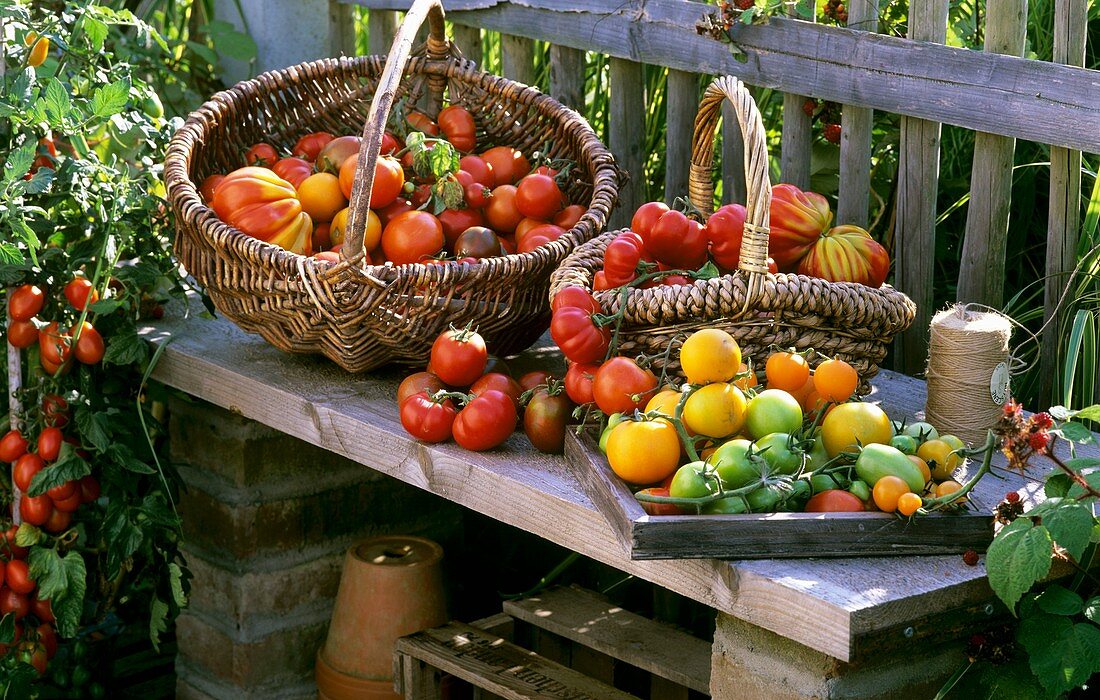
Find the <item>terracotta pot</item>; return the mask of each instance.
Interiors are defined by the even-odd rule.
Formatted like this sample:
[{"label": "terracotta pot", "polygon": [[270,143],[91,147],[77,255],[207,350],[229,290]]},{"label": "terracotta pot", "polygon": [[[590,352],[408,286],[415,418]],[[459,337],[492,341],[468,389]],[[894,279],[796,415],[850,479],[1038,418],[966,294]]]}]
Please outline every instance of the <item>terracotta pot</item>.
[{"label": "terracotta pot", "polygon": [[[443,552],[438,544],[427,539],[410,536],[389,536],[370,539],[353,546],[347,553],[327,639],[320,653],[326,665],[334,670],[360,679],[386,681],[391,678],[393,646],[395,639],[448,621],[441,567]],[[319,662],[317,674],[320,679],[321,667]]]},{"label": "terracotta pot", "polygon": [[401,700],[402,696],[394,692],[392,679],[366,679],[343,673],[334,669],[326,662],[319,650],[315,670],[315,678],[318,689],[318,700]]}]

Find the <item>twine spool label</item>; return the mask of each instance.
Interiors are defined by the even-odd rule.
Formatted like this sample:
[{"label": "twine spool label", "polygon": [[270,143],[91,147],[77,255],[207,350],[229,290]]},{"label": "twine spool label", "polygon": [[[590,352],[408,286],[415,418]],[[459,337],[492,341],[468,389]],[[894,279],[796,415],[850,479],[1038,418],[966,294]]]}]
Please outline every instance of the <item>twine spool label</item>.
[{"label": "twine spool label", "polygon": [[994,369],[991,376],[990,387],[990,394],[993,402],[999,406],[1003,406],[1007,400],[1010,392],[1010,373],[1009,368],[1006,362],[1000,362]]}]

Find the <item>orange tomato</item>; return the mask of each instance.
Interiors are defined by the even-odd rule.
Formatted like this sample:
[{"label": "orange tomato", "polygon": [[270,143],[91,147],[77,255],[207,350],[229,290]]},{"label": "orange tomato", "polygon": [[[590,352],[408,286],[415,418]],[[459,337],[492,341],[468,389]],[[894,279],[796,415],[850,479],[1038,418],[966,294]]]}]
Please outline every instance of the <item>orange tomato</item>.
[{"label": "orange tomato", "polygon": [[489,226],[499,233],[511,234],[515,231],[518,225],[524,218],[515,205],[516,186],[508,184],[497,186],[493,191],[491,199],[484,210],[484,214]]},{"label": "orange tomato", "polygon": [[210,205],[222,220],[246,234],[282,247],[294,253],[302,254],[311,250],[312,221],[308,214],[304,212],[293,186],[268,169],[252,166],[248,166],[231,172],[217,187]]},{"label": "orange tomato", "polygon": [[815,370],[813,378],[814,386],[821,397],[827,401],[839,403],[847,401],[854,393],[860,380],[856,371],[850,364],[842,360],[835,359],[823,361]]},{"label": "orange tomato", "polygon": [[[370,200],[371,209],[383,208],[394,202],[400,194],[405,183],[404,172],[398,159],[387,156],[380,156],[376,162]],[[345,198],[350,199],[358,160],[358,153],[344,160],[339,171],[339,182],[341,191]]]},{"label": "orange tomato", "polygon": [[202,197],[205,202],[209,203],[213,200],[215,191],[220,183],[225,179],[225,175],[217,174],[213,174],[204,179],[200,186],[199,190]]},{"label": "orange tomato", "polygon": [[302,208],[315,222],[330,222],[340,210],[345,208],[348,203],[341,191],[339,179],[330,173],[316,173],[306,178],[297,189]]},{"label": "orange tomato", "polygon": [[889,475],[881,478],[875,483],[872,493],[873,499],[877,507],[884,512],[894,512],[898,507],[898,503],[903,494],[911,493],[908,484],[900,477]]},{"label": "orange tomato", "polygon": [[771,353],[766,362],[765,369],[769,389],[781,389],[790,392],[795,392],[805,385],[810,375],[809,366],[804,357],[796,353],[785,351]]},{"label": "orange tomato", "polygon": [[34,44],[29,53],[27,64],[31,67],[40,67],[48,55],[50,47],[50,40],[45,37],[40,37]]},{"label": "orange tomato", "polygon": [[904,493],[898,498],[897,505],[897,511],[904,516],[912,516],[922,505],[922,500],[920,496],[914,493]]},{"label": "orange tomato", "polygon": [[926,485],[932,478],[931,471],[928,464],[920,457],[916,455],[906,455],[921,471]]},{"label": "orange tomato", "polygon": [[530,171],[530,164],[521,152],[509,146],[499,146],[486,150],[480,157],[490,166],[495,186],[510,185],[515,183]]},{"label": "orange tomato", "polygon": [[[363,248],[369,252],[376,250],[381,242],[382,232],[382,225],[374,211],[368,209],[368,221],[364,235]],[[344,244],[346,238],[347,221],[350,214],[350,208],[344,208],[332,219],[329,235],[332,246]]]},{"label": "orange tomato", "polygon": [[675,472],[680,460],[680,442],[674,426],[666,420],[636,422],[627,420],[620,423],[612,429],[607,442],[607,457],[612,470],[625,481],[632,484],[649,484],[659,482]]}]

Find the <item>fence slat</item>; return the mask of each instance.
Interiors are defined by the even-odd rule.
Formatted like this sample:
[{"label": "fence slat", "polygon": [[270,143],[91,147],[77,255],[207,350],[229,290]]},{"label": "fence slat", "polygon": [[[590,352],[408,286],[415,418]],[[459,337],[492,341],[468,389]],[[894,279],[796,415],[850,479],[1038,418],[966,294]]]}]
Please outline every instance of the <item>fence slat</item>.
[{"label": "fence slat", "polygon": [[550,95],[563,104],[578,111],[583,111],[585,94],[585,69],[586,53],[580,50],[551,44],[550,51]]},{"label": "fence slat", "polygon": [[[1053,146],[1050,150],[1050,189],[1044,295],[1044,319],[1050,319],[1068,282],[1066,274],[1074,268],[1076,251],[1080,229],[1081,152]],[[1087,10],[1085,0],[1055,0],[1053,61],[1074,66],[1084,66],[1086,43]],[[1052,396],[1053,382],[1058,364],[1058,345],[1062,317],[1061,313],[1059,318],[1050,322],[1041,338],[1041,399],[1053,403],[1062,399]],[[1100,401],[1100,393],[1095,398]]]},{"label": "fence slat", "polygon": [[737,117],[732,105],[727,100],[722,107],[723,120],[722,125],[722,167],[723,189],[722,204],[737,203],[745,204],[746,200],[745,157],[744,140]]},{"label": "fence slat", "polygon": [[[785,92],[783,102],[780,165],[781,181],[805,189],[809,189],[812,146],[812,118],[804,112],[803,106],[808,96]],[[795,3],[788,6],[788,14],[794,16],[798,15]]]},{"label": "fence slat", "polygon": [[396,32],[397,22],[397,13],[390,10],[370,9],[368,15],[368,29],[369,35],[368,44],[370,54],[384,55],[389,53]]},{"label": "fence slat", "polygon": [[452,31],[455,42],[465,57],[471,60],[480,67],[483,59],[481,39],[481,31],[478,27],[474,27],[455,24]]},{"label": "fence slat", "polygon": [[634,211],[643,201],[645,180],[644,171],[643,135],[645,126],[645,93],[644,68],[642,64],[613,57],[610,62],[610,83],[609,146],[620,168],[628,174],[628,180],[619,190],[618,204],[611,217],[608,230],[626,227],[629,223]]},{"label": "fence slat", "polygon": [[[938,186],[941,123],[903,116],[901,123],[901,144],[898,180],[895,238],[895,286],[912,298],[917,308],[916,317],[910,329],[899,335],[895,343],[895,368],[910,374],[922,372],[926,362],[928,329],[933,313],[933,286],[936,212],[936,198]],[[945,42],[948,10],[947,0],[912,0],[909,15],[909,37],[919,41]]]},{"label": "fence slat", "polygon": [[699,74],[670,69],[668,73],[666,101],[666,125],[665,202],[670,205],[676,197],[682,197],[687,195],[694,119],[699,100]]},{"label": "fence slat", "polygon": [[[841,124],[839,195],[837,211],[837,224],[854,224],[866,228],[869,216],[870,176],[872,145],[873,110],[853,105],[844,105],[842,109]],[[847,0],[848,28],[871,32],[878,31],[878,0]]]},{"label": "fence slat", "polygon": [[535,81],[534,54],[534,40],[519,36],[507,34],[501,34],[501,47],[502,71],[503,77],[528,85],[534,85]]},{"label": "fence slat", "polygon": [[[975,148],[971,178],[971,191],[956,299],[966,302],[977,302],[999,308],[1003,299],[1004,275],[1011,197],[1015,138],[978,132],[975,136]],[[984,50],[988,52],[1021,56],[1024,47],[1027,19],[1027,0],[1001,0],[988,4]]]}]

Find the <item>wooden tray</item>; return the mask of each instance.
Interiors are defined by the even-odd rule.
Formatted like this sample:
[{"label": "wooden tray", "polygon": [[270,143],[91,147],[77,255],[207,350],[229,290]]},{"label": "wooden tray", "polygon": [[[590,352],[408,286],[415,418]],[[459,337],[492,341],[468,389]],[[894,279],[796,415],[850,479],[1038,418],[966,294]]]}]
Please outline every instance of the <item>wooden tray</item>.
[{"label": "wooden tray", "polygon": [[695,558],[745,559],[924,555],[960,553],[970,549],[983,552],[993,538],[993,516],[987,513],[933,514],[908,520],[884,513],[770,513],[764,514],[651,516],[647,515],[626,484],[613,473],[606,459],[591,436],[567,433],[565,454],[587,495],[610,524],[626,553],[634,560]]}]

